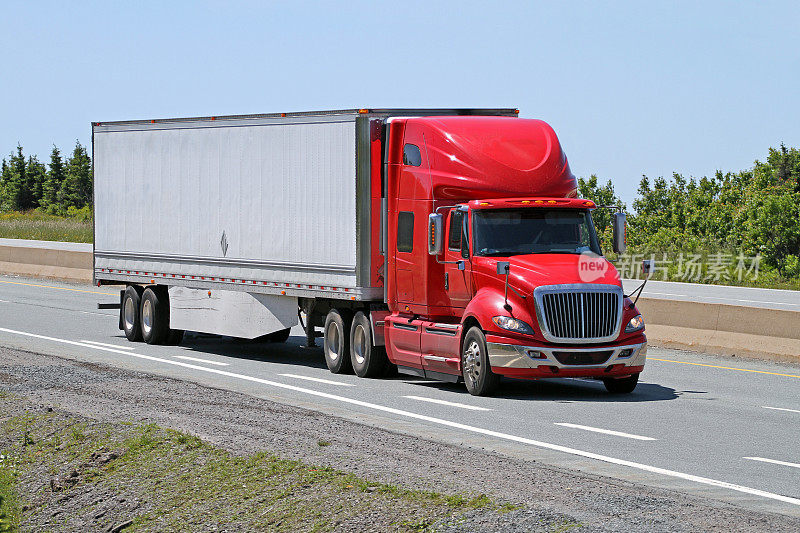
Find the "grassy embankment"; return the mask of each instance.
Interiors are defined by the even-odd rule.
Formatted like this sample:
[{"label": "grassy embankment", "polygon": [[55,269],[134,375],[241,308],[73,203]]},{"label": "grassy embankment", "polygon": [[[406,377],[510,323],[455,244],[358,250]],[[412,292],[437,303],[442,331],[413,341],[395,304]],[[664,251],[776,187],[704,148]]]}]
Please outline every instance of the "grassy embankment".
[{"label": "grassy embankment", "polygon": [[29,212],[12,212],[0,213],[0,238],[8,238],[91,243],[93,239],[93,225],[91,220],[84,220],[77,218],[68,218],[45,214],[34,211]]},{"label": "grassy embankment", "polygon": [[[516,508],[510,505],[499,505],[485,496],[450,495],[405,489],[391,485],[373,483],[342,471],[281,459],[265,452],[241,458],[192,436],[150,425],[96,423],[37,408],[20,413],[11,409],[16,398],[0,393],[0,410],[19,415],[0,423],[0,451],[4,458],[0,465],[0,531],[16,531],[21,520],[34,527],[51,527],[55,511],[60,525],[67,529],[123,526],[124,531],[181,531],[211,525],[225,529],[291,531],[328,530],[343,525],[358,525],[361,514],[366,513],[369,530],[421,531],[436,523],[456,521],[467,512],[475,510],[504,513]],[[133,509],[104,508],[110,501],[135,502]],[[330,444],[321,440],[319,446]]]}]

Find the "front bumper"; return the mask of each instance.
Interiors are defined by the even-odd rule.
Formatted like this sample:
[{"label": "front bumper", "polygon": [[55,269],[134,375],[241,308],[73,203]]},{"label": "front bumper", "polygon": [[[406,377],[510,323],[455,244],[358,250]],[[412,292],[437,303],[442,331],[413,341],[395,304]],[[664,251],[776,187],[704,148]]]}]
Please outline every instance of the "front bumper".
[{"label": "front bumper", "polygon": [[[533,378],[544,377],[616,377],[640,373],[645,365],[647,348],[646,342],[609,347],[576,348],[566,347],[546,347],[487,342],[488,355],[491,368],[494,373],[511,377]],[[598,364],[565,364],[559,361],[553,352],[566,352],[580,354],[588,354],[612,351],[606,360]],[[627,350],[631,350],[631,355],[624,357],[620,356]],[[529,353],[540,354],[537,358],[531,357]]]}]

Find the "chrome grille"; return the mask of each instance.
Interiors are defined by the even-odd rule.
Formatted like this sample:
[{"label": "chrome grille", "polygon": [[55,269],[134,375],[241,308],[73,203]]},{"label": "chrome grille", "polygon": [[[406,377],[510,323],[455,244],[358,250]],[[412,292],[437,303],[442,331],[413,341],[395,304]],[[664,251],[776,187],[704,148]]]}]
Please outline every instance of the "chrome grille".
[{"label": "chrome grille", "polygon": [[603,342],[616,338],[621,316],[622,292],[620,288],[615,286],[604,286],[600,288],[593,288],[579,285],[572,288],[566,286],[555,288],[540,287],[535,293],[540,323],[544,337],[551,341],[590,342]]}]

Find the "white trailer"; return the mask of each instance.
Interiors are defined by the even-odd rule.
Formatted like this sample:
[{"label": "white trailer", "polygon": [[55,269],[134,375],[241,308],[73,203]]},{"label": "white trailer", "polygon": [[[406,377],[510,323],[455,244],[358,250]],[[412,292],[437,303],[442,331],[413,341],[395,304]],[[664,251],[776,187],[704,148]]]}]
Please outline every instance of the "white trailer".
[{"label": "white trailer", "polygon": [[[169,317],[169,328],[252,338],[277,332],[279,337],[298,321],[298,299],[327,299],[381,303],[384,289],[369,280],[372,229],[369,136],[369,116],[353,111],[120,122],[93,123],[93,149],[95,192],[94,278],[98,283],[130,283],[142,299],[145,286],[168,287]],[[140,315],[134,298],[128,304],[127,328],[124,302],[119,324],[135,338]]]}]

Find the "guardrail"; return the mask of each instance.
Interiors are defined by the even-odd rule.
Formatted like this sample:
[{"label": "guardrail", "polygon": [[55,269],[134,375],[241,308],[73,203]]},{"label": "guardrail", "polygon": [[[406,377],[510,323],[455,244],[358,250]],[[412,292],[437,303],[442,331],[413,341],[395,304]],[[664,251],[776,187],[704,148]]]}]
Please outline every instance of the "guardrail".
[{"label": "guardrail", "polygon": [[[726,355],[738,355],[800,362],[800,311],[787,310],[660,298],[643,297],[638,300],[638,306],[645,318],[648,338],[651,345]],[[92,244],[6,239],[0,239],[0,273],[85,282],[92,281]]]}]

